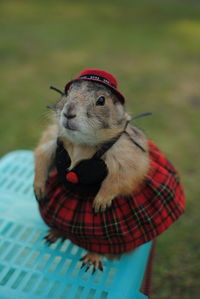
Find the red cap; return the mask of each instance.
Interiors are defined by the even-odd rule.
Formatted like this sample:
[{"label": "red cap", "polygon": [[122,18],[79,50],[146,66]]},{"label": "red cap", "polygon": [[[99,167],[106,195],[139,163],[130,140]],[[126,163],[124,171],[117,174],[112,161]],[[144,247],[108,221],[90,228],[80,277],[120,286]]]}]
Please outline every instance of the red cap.
[{"label": "red cap", "polygon": [[92,81],[98,82],[110,88],[118,97],[121,103],[124,104],[125,100],[124,96],[122,94],[118,89],[118,83],[115,77],[111,74],[106,71],[97,69],[86,69],[83,71],[74,79],[68,82],[65,87],[65,91],[66,93],[72,83],[76,80],[79,79],[83,80]]}]

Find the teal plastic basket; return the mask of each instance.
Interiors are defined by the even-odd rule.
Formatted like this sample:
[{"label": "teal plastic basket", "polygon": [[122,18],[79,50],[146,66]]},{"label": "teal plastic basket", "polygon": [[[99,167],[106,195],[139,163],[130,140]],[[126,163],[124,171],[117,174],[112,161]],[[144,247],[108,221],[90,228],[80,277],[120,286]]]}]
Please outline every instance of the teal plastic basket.
[{"label": "teal plastic basket", "polygon": [[80,268],[82,263],[78,260],[86,252],[81,248],[77,247],[67,240],[63,244],[60,240],[48,247],[43,239],[48,229],[40,217],[36,201],[33,192],[33,177],[34,169],[33,152],[21,150],[9,153],[0,160],[0,299],[45,299],[49,298],[54,299],[112,299],[125,298],[137,299],[148,298],[140,292],[140,291],[152,244],[152,242],[148,242],[116,261],[103,260],[104,266],[104,272],[98,271],[93,275],[91,275],[91,269],[87,272]]}]

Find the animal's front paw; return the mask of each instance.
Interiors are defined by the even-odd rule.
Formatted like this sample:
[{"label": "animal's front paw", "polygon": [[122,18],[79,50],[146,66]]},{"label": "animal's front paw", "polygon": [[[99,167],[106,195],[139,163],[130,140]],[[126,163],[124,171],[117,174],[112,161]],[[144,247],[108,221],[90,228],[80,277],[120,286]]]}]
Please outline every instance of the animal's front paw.
[{"label": "animal's front paw", "polygon": [[35,180],[34,183],[34,190],[36,198],[38,201],[44,198],[45,196],[45,182],[39,182]]},{"label": "animal's front paw", "polygon": [[96,213],[99,212],[104,212],[107,208],[111,206],[113,197],[107,198],[109,197],[104,198],[99,196],[95,196],[97,197],[95,198],[93,203],[93,207]]}]

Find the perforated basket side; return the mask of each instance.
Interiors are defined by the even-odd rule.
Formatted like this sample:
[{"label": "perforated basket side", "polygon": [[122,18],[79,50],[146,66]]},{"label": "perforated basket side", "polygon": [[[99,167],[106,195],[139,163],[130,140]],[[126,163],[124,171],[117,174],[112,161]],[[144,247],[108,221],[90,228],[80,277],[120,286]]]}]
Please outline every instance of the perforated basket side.
[{"label": "perforated basket side", "polygon": [[33,174],[34,166],[34,162],[33,164],[34,159],[32,151],[20,150],[22,151],[18,151],[12,152],[3,157],[0,161],[0,188],[1,192],[5,192],[7,194],[12,194],[17,195],[15,194],[23,195],[27,197],[33,197],[33,190],[32,186],[33,184],[33,180],[34,172]]},{"label": "perforated basket side", "polygon": [[[129,277],[125,270],[133,265],[128,264],[125,257],[118,261],[111,262],[104,260],[104,272],[98,272],[91,276],[91,271],[86,272],[80,269],[81,265],[80,258],[84,253],[84,250],[74,245],[68,239],[64,242],[59,241],[49,247],[44,243],[43,237],[47,231],[15,222],[1,221],[0,264],[0,298],[34,298],[77,299],[81,298],[94,299],[124,298],[144,298],[135,288],[135,281],[137,281],[137,271],[131,268],[132,277]],[[140,258],[141,251],[135,254],[135,266]]]},{"label": "perforated basket side", "polygon": [[82,249],[74,245],[68,240],[63,242],[59,241],[49,247],[45,243],[43,238],[47,232],[47,228],[41,219],[38,210],[37,204],[33,194],[33,154],[29,151],[19,151],[9,154],[0,160],[0,274],[0,299],[45,299],[49,298],[58,299],[119,299],[124,298],[139,299],[146,298],[139,291],[151,246],[151,243],[147,243],[137,249],[129,255],[122,256],[119,260],[113,261],[104,260],[104,272],[97,271],[93,276],[90,270],[84,273],[84,269],[80,269],[81,263],[79,259],[86,252]]}]

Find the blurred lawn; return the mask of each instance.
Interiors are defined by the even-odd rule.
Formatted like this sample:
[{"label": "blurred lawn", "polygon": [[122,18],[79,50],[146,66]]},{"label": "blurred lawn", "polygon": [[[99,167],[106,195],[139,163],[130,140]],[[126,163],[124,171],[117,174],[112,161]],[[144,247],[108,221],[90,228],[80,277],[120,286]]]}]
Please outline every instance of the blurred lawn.
[{"label": "blurred lawn", "polygon": [[153,116],[136,121],[138,126],[142,128],[150,138],[156,142],[180,171],[187,195],[187,209],[185,215],[171,228],[158,238],[153,281],[153,299],[200,298],[200,242],[199,217],[200,203],[199,199],[200,163],[199,155],[200,115],[200,4],[196,1],[130,0],[116,1],[112,0],[90,1],[41,1],[37,0],[27,1],[0,1],[0,138],[1,142],[0,153],[2,155],[9,151],[22,148],[33,149],[48,118],[45,106],[57,100],[57,95],[48,89],[50,84],[63,88],[65,83],[85,67],[97,67],[113,72],[119,80],[121,90],[127,95],[127,105],[132,114],[136,114],[148,111],[153,112]]}]

